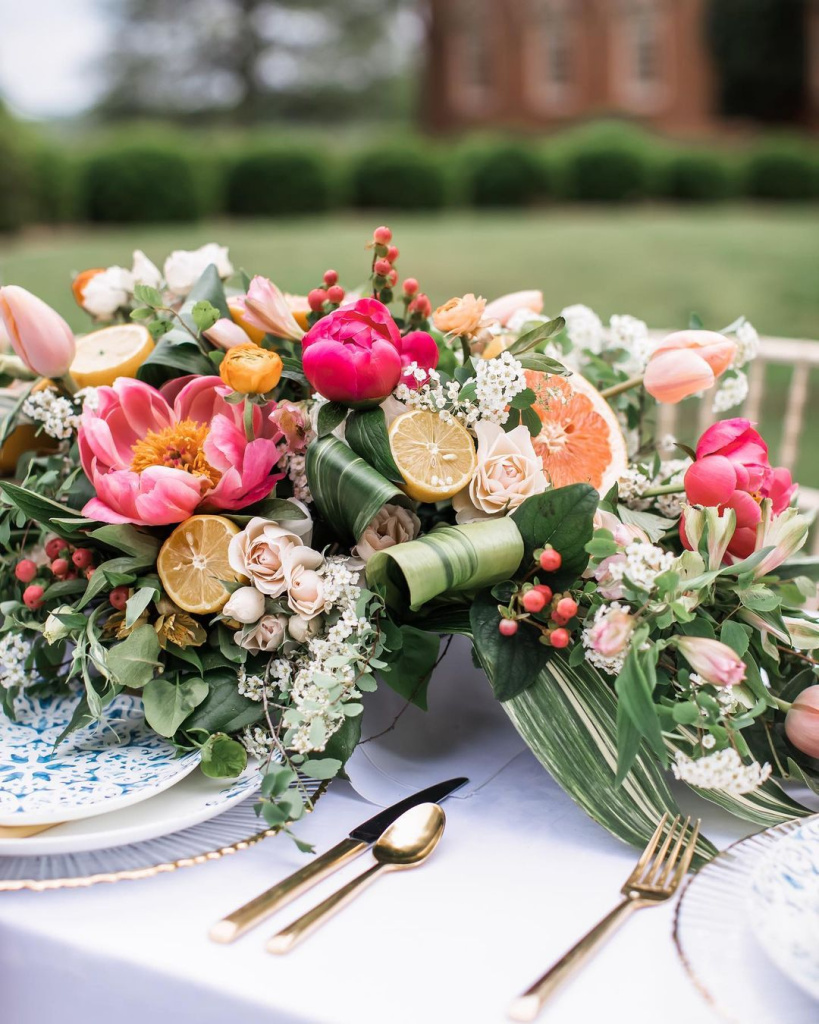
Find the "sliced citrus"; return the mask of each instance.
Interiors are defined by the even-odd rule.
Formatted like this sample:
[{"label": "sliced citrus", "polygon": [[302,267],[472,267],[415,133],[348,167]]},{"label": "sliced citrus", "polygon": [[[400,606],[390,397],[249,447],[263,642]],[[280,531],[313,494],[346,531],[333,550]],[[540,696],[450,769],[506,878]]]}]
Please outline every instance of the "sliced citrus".
[{"label": "sliced citrus", "polygon": [[526,373],[527,384],[538,396],[534,407],[542,422],[541,432],[533,440],[534,448],[542,460],[545,473],[555,487],[587,481],[603,495],[618,481],[627,469],[628,462],[626,442],[614,412],[606,400],[585,378],[575,372],[567,378],[528,369]]},{"label": "sliced citrus", "polygon": [[456,420],[445,422],[436,411],[415,410],[399,415],[390,426],[389,437],[392,454],[405,483],[405,492],[418,502],[437,502],[451,497],[466,486],[474,474],[477,464],[475,444],[469,432]]},{"label": "sliced citrus", "polygon": [[168,597],[187,613],[212,614],[222,610],[230,595],[222,581],[235,581],[239,578],[228,562],[228,548],[232,537],[239,532],[239,527],[225,517],[214,515],[195,515],[177,526],[162,546],[157,561],[157,571]]},{"label": "sliced citrus", "polygon": [[79,388],[111,385],[119,377],[133,377],[154,349],[154,343],[147,328],[140,324],[121,324],[95,331],[78,339],[75,358],[69,371]]}]

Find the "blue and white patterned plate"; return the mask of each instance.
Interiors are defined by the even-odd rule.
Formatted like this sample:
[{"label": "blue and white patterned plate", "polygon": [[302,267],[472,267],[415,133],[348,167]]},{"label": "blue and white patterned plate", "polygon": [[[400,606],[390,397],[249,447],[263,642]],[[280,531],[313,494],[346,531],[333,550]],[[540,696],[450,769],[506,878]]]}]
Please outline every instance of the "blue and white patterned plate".
[{"label": "blue and white patterned plate", "polygon": [[38,700],[21,694],[16,703],[17,722],[0,715],[0,826],[25,826],[69,821],[120,809],[158,794],[195,769],[199,759],[198,751],[178,757],[172,744],[152,732],[145,721],[141,698],[120,694],[106,707],[104,723],[77,730],[54,750],[54,744],[71,719],[76,706],[76,697],[60,697]]},{"label": "blue and white patterned plate", "polygon": [[819,999],[819,818],[814,818],[796,827],[789,835],[775,843],[761,860],[754,872],[749,900],[749,917],[755,936],[775,964],[805,991]]}]

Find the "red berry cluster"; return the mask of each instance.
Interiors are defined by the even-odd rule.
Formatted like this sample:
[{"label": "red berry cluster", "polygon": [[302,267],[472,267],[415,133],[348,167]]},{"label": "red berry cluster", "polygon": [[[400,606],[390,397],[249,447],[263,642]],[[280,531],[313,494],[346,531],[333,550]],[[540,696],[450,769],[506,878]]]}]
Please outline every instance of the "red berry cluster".
[{"label": "red berry cluster", "polygon": [[345,289],[338,284],[339,276],[336,270],[329,269],[323,274],[323,286],[312,289],[308,294],[307,298],[308,304],[312,312],[322,314],[331,312],[345,300]]},{"label": "red berry cluster", "polygon": [[[568,592],[555,593],[550,586],[536,582],[526,584],[515,594],[509,607],[503,609],[503,616],[499,624],[499,631],[504,636],[513,636],[518,632],[519,622],[529,623],[541,632],[541,642],[556,648],[566,648],[571,640],[570,631],[566,627],[578,612],[578,604]],[[536,554],[538,568],[548,573],[556,572],[562,565],[561,554],[548,546]]]},{"label": "red berry cluster", "polygon": [[394,265],[399,256],[399,249],[392,243],[392,233],[388,226],[383,225],[374,229],[372,241],[370,245],[373,249],[372,278],[373,297],[388,305],[393,299],[393,291],[398,279],[398,272]]},{"label": "red berry cluster", "polygon": [[21,559],[15,566],[15,577],[22,583],[27,585],[23,591],[22,600],[29,609],[36,610],[42,606],[45,589],[43,583],[35,582],[39,577],[46,585],[55,579],[59,581],[78,579],[81,573],[89,580],[94,571],[94,552],[89,548],[75,547],[62,539],[55,536],[49,539],[45,546],[45,553],[50,562],[46,565],[39,566],[30,558]]}]

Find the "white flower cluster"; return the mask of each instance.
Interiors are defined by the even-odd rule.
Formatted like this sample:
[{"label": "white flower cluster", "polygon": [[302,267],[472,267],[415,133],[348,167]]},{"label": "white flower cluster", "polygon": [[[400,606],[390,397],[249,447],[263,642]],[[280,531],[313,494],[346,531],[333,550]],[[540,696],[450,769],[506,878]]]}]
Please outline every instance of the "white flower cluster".
[{"label": "white flower cluster", "polygon": [[60,395],[53,387],[30,393],[22,407],[22,413],[35,423],[42,423],[44,432],[50,437],[60,440],[70,439],[79,427],[80,415],[71,399]]},{"label": "white flower cluster", "polygon": [[647,323],[630,315],[615,315],[610,317],[610,332],[607,348],[620,349],[628,353],[627,358],[618,361],[627,372],[635,374],[644,370],[653,346],[648,333]]},{"label": "white flower cluster", "polygon": [[293,486],[293,496],[302,502],[311,503],[313,499],[309,487],[306,471],[306,459],[304,454],[294,453],[285,456],[283,460],[287,474]]},{"label": "white flower cluster", "polygon": [[704,789],[718,789],[733,795],[740,795],[751,792],[759,787],[771,775],[771,767],[768,763],[761,765],[755,761],[745,765],[735,750],[730,747],[701,757],[697,759],[692,759],[680,751],[676,752],[672,770],[675,777],[693,786]]},{"label": "white flower cluster", "polygon": [[732,367],[739,369],[758,356],[760,344],[760,339],[757,331],[749,321],[743,320],[735,332],[735,336],[737,344],[737,352]]},{"label": "white flower cluster", "polygon": [[619,500],[628,507],[635,510],[645,510],[651,506],[652,498],[643,498],[644,492],[650,488],[651,478],[646,468],[640,465],[633,465],[628,467],[618,482],[618,488]]},{"label": "white flower cluster", "polygon": [[581,636],[582,646],[586,648],[585,655],[586,660],[599,669],[616,677],[622,670],[631,647],[630,640],[621,651],[615,655],[607,656],[594,649],[591,635],[595,626],[612,611],[621,611],[627,614],[631,613],[631,606],[616,601],[599,606],[592,621],[584,627]]},{"label": "white flower cluster", "polygon": [[749,384],[747,374],[741,370],[728,370],[721,380],[719,388],[714,395],[713,408],[714,413],[724,412],[742,404],[749,393]]},{"label": "white flower cluster", "polygon": [[[670,519],[678,518],[681,513],[684,498],[683,485],[683,477],[691,462],[688,458],[681,459],[668,459],[661,462],[655,474],[647,464],[633,463],[619,480],[619,499],[632,510],[643,511],[655,504],[660,514]],[[679,493],[675,493],[646,497],[646,491],[674,484],[680,488]]]},{"label": "white flower cluster", "polygon": [[613,583],[628,582],[648,592],[653,588],[656,577],[671,568],[675,560],[674,554],[649,543],[634,541],[623,550],[624,558],[614,557],[607,564],[608,577]]},{"label": "white flower cluster", "polygon": [[657,487],[665,485],[677,485],[680,489],[679,493],[664,494],[656,497],[655,502],[660,514],[670,519],[677,519],[682,514],[682,503],[685,499],[683,488],[684,475],[690,464],[690,459],[685,458],[681,459],[670,459],[663,462],[657,474],[652,482],[652,486]]},{"label": "white flower cluster", "polygon": [[5,633],[0,640],[0,686],[6,689],[24,688],[32,679],[32,675],[26,668],[26,662],[31,652],[31,644],[18,633]]},{"label": "white flower cluster", "polygon": [[597,354],[602,351],[604,340],[603,325],[598,315],[590,308],[581,304],[576,304],[564,308],[560,314],[566,320],[566,332],[573,347]]},{"label": "white flower cluster", "polygon": [[258,726],[247,726],[244,731],[240,741],[245,748],[249,756],[265,761],[275,746],[274,740],[266,729]]},{"label": "white flower cluster", "polygon": [[247,675],[243,665],[239,670],[237,677],[237,687],[239,694],[255,701],[262,701],[265,692],[269,698],[272,694],[272,688],[268,685],[266,688],[264,679],[258,675]]}]

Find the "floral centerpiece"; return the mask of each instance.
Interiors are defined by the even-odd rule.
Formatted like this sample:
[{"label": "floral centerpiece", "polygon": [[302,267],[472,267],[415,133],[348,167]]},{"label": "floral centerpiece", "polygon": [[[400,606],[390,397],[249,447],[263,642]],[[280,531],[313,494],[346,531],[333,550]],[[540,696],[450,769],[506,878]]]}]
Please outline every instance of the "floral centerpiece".
[{"label": "floral centerpiece", "polygon": [[696,323],[657,342],[633,316],[613,316],[607,328],[583,305],[547,317],[540,291],[524,291],[487,302],[471,293],[434,308],[415,278],[399,281],[392,235],[383,225],[373,233],[367,285],[351,292],[330,269],[306,297],[288,295],[264,277],[237,274],[221,246],[171,254],[161,271],[138,251],[130,268],[88,269],[73,281],[74,298],[98,323],[78,339],[55,311],[16,285],[0,288],[0,313],[15,353],[0,359],[7,409],[0,440],[17,458],[15,480],[2,481],[0,691],[5,712],[14,717],[18,694],[76,693],[73,728],[105,720],[107,704],[122,690],[139,691],[149,725],[184,751],[199,749],[204,773],[235,776],[256,756],[263,774],[259,809],[268,823],[283,826],[302,815],[307,799],[298,779],[338,776],[359,740],[367,694],[385,684],[423,708],[444,635],[466,634],[495,694],[543,765],[585,810],[620,838],[642,845],[663,811],[676,809],[663,769],[738,815],[766,825],[807,811],[777,784],[789,778],[816,787],[819,752],[819,694],[812,651],[819,646],[811,561],[793,562],[808,533],[789,472],[770,465],[765,441],[746,419],[724,419],[705,431],[693,447],[654,434],[657,403],[678,402],[714,386],[720,413],[743,401],[757,334],[743,318],[717,334]]}]

